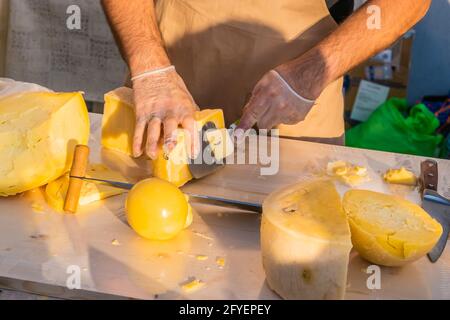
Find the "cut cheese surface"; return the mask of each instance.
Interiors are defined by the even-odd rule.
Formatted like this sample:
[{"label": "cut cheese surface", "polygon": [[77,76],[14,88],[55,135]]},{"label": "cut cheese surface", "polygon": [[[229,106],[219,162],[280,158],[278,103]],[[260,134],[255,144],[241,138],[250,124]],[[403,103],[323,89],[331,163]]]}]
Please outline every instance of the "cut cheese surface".
[{"label": "cut cheese surface", "polygon": [[403,167],[399,168],[401,169],[390,169],[386,172],[384,176],[384,180],[388,183],[395,184],[400,184],[414,186],[417,184],[417,178],[414,173],[410,171]]},{"label": "cut cheese surface", "polygon": [[264,202],[261,229],[261,245],[264,268],[269,286],[282,297],[286,299],[343,299],[345,292],[349,254],[352,247],[348,222],[342,207],[341,200],[332,182],[325,180],[303,182],[286,188],[270,195]]},{"label": "cut cheese surface", "polygon": [[102,133],[101,142],[104,147],[124,153],[132,156],[133,135],[135,128],[135,117],[133,95],[132,89],[124,87],[122,87],[110,92],[105,95],[105,101],[104,112],[102,120]]},{"label": "cut cheese surface", "polygon": [[89,137],[89,120],[86,105],[81,93],[62,93],[35,92],[12,95],[0,100],[0,196],[6,196],[13,195],[42,186],[62,175],[70,169],[74,149],[77,144],[87,144]]},{"label": "cut cheese surface", "polygon": [[[86,205],[101,200],[117,195],[125,193],[125,190],[113,187],[108,185],[85,181],[81,190],[79,204],[82,205]],[[48,184],[45,191],[45,198],[48,204],[54,209],[59,212],[63,212],[64,203],[69,184],[69,175],[65,175]],[[127,182],[125,178],[120,173],[113,171],[101,164],[90,164],[87,171],[86,177],[112,181]]]},{"label": "cut cheese surface", "polygon": [[432,249],[442,234],[442,226],[419,206],[399,197],[363,190],[350,190],[344,196],[344,208],[348,216],[352,233],[352,239],[354,247],[366,260],[380,265],[391,266],[400,266],[419,259]]},{"label": "cut cheese surface", "polygon": [[[115,90],[105,95],[105,105],[102,126],[102,145],[106,148],[118,151],[132,156],[132,149],[133,137],[135,126],[135,115],[133,101],[133,93],[132,89],[123,87]],[[188,167],[188,155],[185,132],[179,129],[177,137],[177,145],[169,154],[160,144],[157,154],[157,159],[153,161],[153,176],[163,179],[172,183],[179,187],[185,184],[193,178]],[[222,110],[214,109],[206,109],[195,113],[194,117],[200,130],[206,123],[211,122],[215,124],[216,128],[221,129],[225,127],[224,118]],[[217,153],[225,149],[224,148],[218,149]]]}]

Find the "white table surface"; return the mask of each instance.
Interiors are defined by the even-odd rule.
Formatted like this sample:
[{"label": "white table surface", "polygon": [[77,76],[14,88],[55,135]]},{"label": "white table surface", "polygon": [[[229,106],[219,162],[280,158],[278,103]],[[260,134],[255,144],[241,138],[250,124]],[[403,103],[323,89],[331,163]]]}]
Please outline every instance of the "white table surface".
[{"label": "white table surface", "polygon": [[[0,199],[0,287],[63,298],[214,299],[279,299],[267,286],[261,262],[259,239],[260,215],[235,212],[223,208],[200,205],[195,206],[194,224],[173,240],[166,242],[154,242],[139,238],[126,223],[124,208],[125,194],[84,207],[74,216],[54,212],[46,205],[41,193],[37,191],[21,196]],[[208,178],[188,184],[184,189],[191,192],[222,196],[240,200],[262,201],[268,193],[285,185],[320,175],[330,160],[345,160],[367,167],[372,180],[359,187],[399,195],[420,204],[419,192],[409,187],[386,185],[380,175],[389,168],[405,166],[418,174],[420,162],[425,158],[287,140],[281,140],[280,172],[275,176],[260,177],[258,166],[229,166]],[[368,264],[352,251],[346,299],[450,299],[450,246],[437,263],[432,265],[426,257],[404,268],[381,268],[381,290],[369,290],[366,285]],[[149,163],[143,160],[135,161],[111,151],[103,150],[99,147],[101,115],[91,114],[91,163],[100,162],[120,171],[134,182],[151,174]],[[450,161],[439,160],[439,192],[450,198]],[[79,266],[81,271],[81,290],[66,289],[67,269],[71,265]],[[180,286],[193,278],[204,280],[205,286],[192,293],[185,293]],[[31,206],[40,202],[46,209],[41,213],[35,212]],[[224,256],[226,263],[224,268],[218,268],[215,259]],[[342,193],[349,188],[337,183],[338,191]],[[207,261],[196,260],[197,255],[208,255]],[[120,246],[113,246],[112,240],[119,240]]]}]

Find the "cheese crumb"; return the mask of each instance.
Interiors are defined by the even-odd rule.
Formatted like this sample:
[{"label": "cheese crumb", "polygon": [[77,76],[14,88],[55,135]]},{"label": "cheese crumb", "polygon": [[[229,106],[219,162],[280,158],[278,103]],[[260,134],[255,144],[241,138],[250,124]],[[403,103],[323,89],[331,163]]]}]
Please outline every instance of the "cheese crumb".
[{"label": "cheese crumb", "polygon": [[196,291],[204,287],[205,283],[202,281],[197,279],[193,279],[193,280],[186,283],[182,285],[182,288],[184,292],[189,293]]},{"label": "cheese crumb", "polygon": [[225,267],[225,258],[221,257],[217,257],[216,260],[216,264],[221,268]]},{"label": "cheese crumb", "polygon": [[389,169],[384,175],[384,179],[387,183],[394,184],[400,184],[404,185],[415,186],[417,183],[417,178],[414,173],[410,171],[403,167],[399,168],[401,169]]},{"label": "cheese crumb", "polygon": [[206,261],[208,258],[208,256],[204,255],[197,255],[196,258],[198,261]]},{"label": "cheese crumb", "polygon": [[193,234],[204,239],[209,240],[214,240],[213,238],[208,236],[196,231],[194,231]]},{"label": "cheese crumb", "polygon": [[120,242],[116,239],[115,238],[112,242],[112,245],[115,246],[120,246]]},{"label": "cheese crumb", "polygon": [[33,211],[37,213],[44,213],[45,211],[44,206],[42,204],[38,203],[33,203],[31,207],[32,207]]}]

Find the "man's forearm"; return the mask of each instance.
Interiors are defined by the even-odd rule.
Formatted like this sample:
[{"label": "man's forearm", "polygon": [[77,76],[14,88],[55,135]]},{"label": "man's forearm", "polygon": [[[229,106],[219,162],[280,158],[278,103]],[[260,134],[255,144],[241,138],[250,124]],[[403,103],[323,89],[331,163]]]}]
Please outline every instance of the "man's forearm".
[{"label": "man's forearm", "polygon": [[[280,67],[281,71],[298,92],[307,98],[316,99],[326,86],[343,75],[354,67],[390,45],[420,20],[426,13],[432,0],[370,0],[359,10],[350,17],[331,34],[309,51],[300,57]],[[367,22],[370,16],[367,12],[367,8],[372,5],[378,6],[381,14],[380,28],[369,28]]]},{"label": "man's forearm", "polygon": [[121,51],[123,57],[127,63],[133,76],[146,71],[159,68],[170,65],[169,57],[167,57],[156,20],[154,5],[153,0],[101,0],[105,12]]}]

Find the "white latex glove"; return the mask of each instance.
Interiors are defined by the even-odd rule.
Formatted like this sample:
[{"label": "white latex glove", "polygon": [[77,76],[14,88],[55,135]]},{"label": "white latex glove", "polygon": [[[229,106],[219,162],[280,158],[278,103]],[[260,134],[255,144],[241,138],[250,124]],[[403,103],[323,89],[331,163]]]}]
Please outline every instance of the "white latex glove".
[{"label": "white latex glove", "polygon": [[[285,81],[277,71],[273,70],[263,76],[263,77],[257,84],[254,89],[250,100],[243,110],[243,115],[237,128],[245,131],[252,128],[256,123],[259,129],[266,129],[270,130],[280,124],[284,124],[291,125],[296,124],[304,120],[314,105],[314,101],[304,98],[294,91],[290,85]],[[240,131],[236,131],[238,135]]]},{"label": "white latex glove", "polygon": [[[157,146],[161,136],[162,128],[165,147],[170,151],[176,146],[176,131],[180,125],[190,133],[191,140],[188,137],[188,143],[191,147],[189,151],[195,152],[197,132],[194,114],[197,109],[196,105],[184,82],[177,72],[173,68],[166,71],[141,77],[133,80],[134,97],[136,109],[136,125],[133,146],[133,153],[135,157],[141,156],[145,152],[150,158],[155,159],[157,155]],[[147,141],[145,147],[143,143],[145,140]],[[144,139],[144,133],[148,136]]]}]

